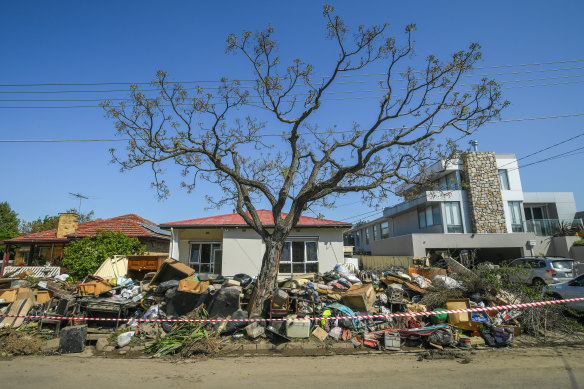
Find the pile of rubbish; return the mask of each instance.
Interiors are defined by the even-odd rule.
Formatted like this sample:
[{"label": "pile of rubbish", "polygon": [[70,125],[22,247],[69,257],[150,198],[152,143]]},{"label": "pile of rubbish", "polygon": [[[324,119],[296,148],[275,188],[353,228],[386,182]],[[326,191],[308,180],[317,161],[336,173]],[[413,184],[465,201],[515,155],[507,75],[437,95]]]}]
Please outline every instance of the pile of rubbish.
[{"label": "pile of rubbish", "polygon": [[[517,311],[445,314],[412,317],[344,318],[350,316],[386,315],[393,313],[422,312],[498,305],[508,303],[503,296],[487,299],[451,277],[451,270],[420,265],[408,268],[392,266],[383,271],[359,270],[352,264],[338,265],[330,272],[298,275],[279,281],[265,309],[264,321],[174,322],[165,321],[143,322],[136,319],[249,319],[248,306],[257,281],[246,273],[228,277],[212,274],[198,274],[188,266],[172,259],[159,261],[156,272],[132,272],[132,259],[114,257],[107,261],[98,271],[81,282],[71,283],[66,273],[48,277],[25,271],[14,274],[7,273],[0,281],[0,314],[38,316],[43,319],[4,317],[0,319],[0,329],[30,328],[59,337],[59,353],[80,352],[88,342],[97,340],[103,351],[119,350],[141,344],[143,351],[159,356],[174,354],[188,356],[199,353],[210,354],[217,351],[218,345],[210,341],[210,337],[237,342],[244,338],[253,341],[265,339],[277,345],[299,339],[313,339],[317,343],[351,342],[355,347],[394,351],[410,347],[441,349],[447,347],[469,348],[475,346],[503,347],[510,345],[521,332]],[[62,317],[73,317],[77,319],[67,320]]]}]

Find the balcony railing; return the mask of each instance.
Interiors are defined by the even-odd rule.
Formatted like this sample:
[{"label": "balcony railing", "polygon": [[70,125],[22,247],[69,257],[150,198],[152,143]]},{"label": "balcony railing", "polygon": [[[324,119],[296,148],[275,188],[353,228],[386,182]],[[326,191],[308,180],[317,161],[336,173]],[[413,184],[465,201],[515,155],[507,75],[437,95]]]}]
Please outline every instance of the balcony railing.
[{"label": "balcony railing", "polygon": [[539,236],[551,236],[567,231],[571,228],[575,231],[584,229],[584,224],[582,219],[535,219],[526,221],[526,226],[527,232],[532,232]]}]

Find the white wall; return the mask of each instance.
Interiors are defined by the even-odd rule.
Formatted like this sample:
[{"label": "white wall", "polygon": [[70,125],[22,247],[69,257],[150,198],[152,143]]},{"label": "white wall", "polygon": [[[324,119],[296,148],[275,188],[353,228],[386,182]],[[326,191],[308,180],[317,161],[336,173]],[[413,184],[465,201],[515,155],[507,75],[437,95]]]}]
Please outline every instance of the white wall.
[{"label": "white wall", "polygon": [[[501,192],[504,208],[504,213],[506,224],[507,233],[512,233],[512,222],[509,205],[510,201],[524,202],[524,198],[518,164],[516,158],[513,154],[506,154],[502,155],[496,155],[497,169],[506,169],[509,183],[509,190],[501,190]],[[522,219],[525,223],[525,218],[523,206],[521,207]]]},{"label": "white wall", "polygon": [[[222,242],[222,274],[226,276],[232,276],[239,273],[244,273],[255,276],[259,273],[265,248],[259,236],[250,228],[232,228],[224,230],[216,229],[211,230],[195,229],[174,230],[178,237],[179,254],[178,259],[185,264],[189,264],[190,242]],[[342,229],[318,228],[295,229],[289,237],[304,237],[318,239],[319,272],[331,271],[335,265],[344,261]]]}]

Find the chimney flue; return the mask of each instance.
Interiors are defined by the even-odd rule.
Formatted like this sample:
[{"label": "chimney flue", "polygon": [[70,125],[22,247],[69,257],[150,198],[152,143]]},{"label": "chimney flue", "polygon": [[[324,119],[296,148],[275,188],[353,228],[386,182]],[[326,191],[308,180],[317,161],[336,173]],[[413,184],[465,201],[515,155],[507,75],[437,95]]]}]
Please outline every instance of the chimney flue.
[{"label": "chimney flue", "polygon": [[59,213],[59,219],[57,229],[57,238],[63,238],[67,235],[74,233],[78,227],[78,215],[74,213]]}]

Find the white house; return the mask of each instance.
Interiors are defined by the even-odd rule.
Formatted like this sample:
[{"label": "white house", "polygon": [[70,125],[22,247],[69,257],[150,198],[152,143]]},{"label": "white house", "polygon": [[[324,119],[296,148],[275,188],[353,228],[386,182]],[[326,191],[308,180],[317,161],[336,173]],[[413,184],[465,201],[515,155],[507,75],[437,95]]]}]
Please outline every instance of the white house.
[{"label": "white house", "polygon": [[[234,214],[221,215],[161,224],[160,228],[170,230],[172,237],[169,256],[194,268],[197,272],[221,274],[227,276],[243,273],[254,276],[259,273],[265,247],[258,234],[248,226],[240,215]],[[298,223],[288,237],[282,253],[279,268],[280,274],[316,272],[325,272],[332,269],[338,263],[343,263],[343,232],[350,228],[351,224],[347,223],[301,216]],[[257,210],[262,224],[269,228],[274,225],[272,212],[267,210]],[[287,217],[283,212],[282,217]]]},{"label": "white house", "polygon": [[392,207],[384,208],[382,217],[355,227],[346,233],[346,237],[355,247],[355,252],[369,252],[374,255],[398,255],[422,257],[433,251],[450,251],[478,249],[483,258],[494,261],[543,253],[547,255],[571,255],[569,248],[559,248],[550,238],[562,224],[582,224],[582,219],[576,219],[576,206],[572,192],[523,192],[517,160],[514,154],[497,154],[490,152],[470,151],[461,155],[459,159],[448,163],[440,161],[428,170],[433,184],[424,189],[410,185],[399,188],[404,201]]}]

